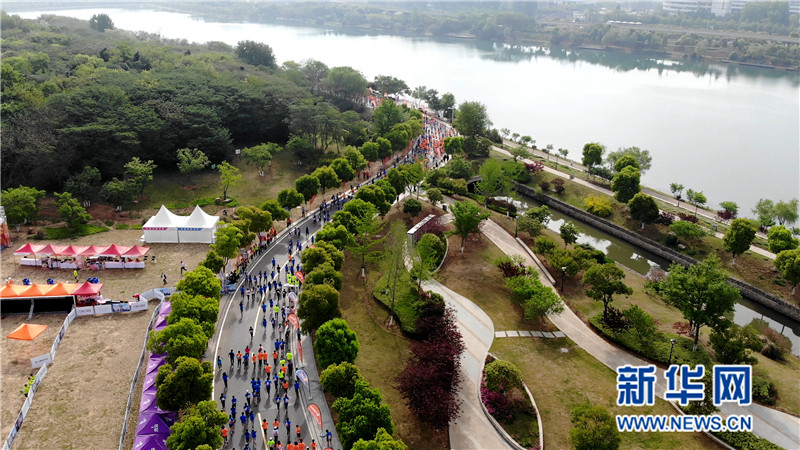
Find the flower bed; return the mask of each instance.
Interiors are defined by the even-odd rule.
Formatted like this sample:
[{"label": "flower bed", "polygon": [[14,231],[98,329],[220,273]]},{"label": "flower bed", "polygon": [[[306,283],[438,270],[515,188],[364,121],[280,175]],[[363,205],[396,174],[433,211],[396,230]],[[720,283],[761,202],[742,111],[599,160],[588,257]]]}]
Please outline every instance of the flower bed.
[{"label": "flower bed", "polygon": [[[481,400],[489,413],[502,426],[503,430],[521,446],[525,448],[539,449],[539,430],[537,417],[533,406],[518,376],[518,369],[509,362],[495,359],[490,354],[486,360],[487,365],[483,369],[480,390]],[[487,384],[487,369],[489,373],[489,379]]]}]

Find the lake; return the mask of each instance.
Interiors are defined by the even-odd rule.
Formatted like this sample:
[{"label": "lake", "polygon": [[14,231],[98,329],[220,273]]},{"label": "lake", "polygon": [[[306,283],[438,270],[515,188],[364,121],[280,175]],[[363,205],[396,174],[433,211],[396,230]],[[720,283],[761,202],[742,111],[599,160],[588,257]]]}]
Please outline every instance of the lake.
[{"label": "lake", "polygon": [[654,167],[643,176],[643,184],[665,192],[672,181],[705,193],[710,207],[717,208],[719,202],[731,200],[740,204],[740,214],[747,215],[760,197],[786,200],[800,196],[800,80],[798,73],[747,67],[665,61],[641,56],[588,51],[545,51],[472,40],[419,38],[384,35],[363,30],[318,28],[292,25],[212,22],[177,13],[114,9],[79,9],[17,13],[28,19],[47,12],[88,20],[95,13],[107,13],[118,28],[159,33],[162,37],[185,39],[190,42],[221,41],[234,45],[245,38],[270,44],[279,62],[315,58],[332,67],[347,65],[358,69],[369,79],[382,73],[403,79],[411,87],[422,85],[455,95],[457,102],[473,100],[485,103],[494,126],[533,137],[539,146],[552,145],[569,149],[571,158],[578,160],[585,142],[601,142],[611,151],[628,145],[650,150]]}]

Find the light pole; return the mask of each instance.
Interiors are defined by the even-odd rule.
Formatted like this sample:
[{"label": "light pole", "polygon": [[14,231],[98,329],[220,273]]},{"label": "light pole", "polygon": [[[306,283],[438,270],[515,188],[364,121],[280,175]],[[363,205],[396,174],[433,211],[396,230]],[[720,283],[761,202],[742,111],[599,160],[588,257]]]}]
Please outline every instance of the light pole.
[{"label": "light pole", "polygon": [[674,339],[670,339],[671,343],[670,351],[668,361],[668,366],[672,365],[671,364],[671,360],[674,346],[676,342],[676,339],[672,338]]},{"label": "light pole", "polygon": [[561,287],[561,291],[563,294],[564,290],[564,285],[565,275],[567,268],[566,266],[562,266],[561,268],[562,272]]},{"label": "light pole", "polygon": [[518,236],[518,224],[519,214],[516,214],[514,218],[515,220],[515,232],[514,237],[517,238]]}]

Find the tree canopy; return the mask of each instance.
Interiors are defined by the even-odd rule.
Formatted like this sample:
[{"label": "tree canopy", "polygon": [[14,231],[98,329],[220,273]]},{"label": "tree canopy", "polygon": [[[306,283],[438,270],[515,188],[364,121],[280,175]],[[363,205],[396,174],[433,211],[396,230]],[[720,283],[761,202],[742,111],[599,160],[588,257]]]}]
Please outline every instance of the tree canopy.
[{"label": "tree canopy", "polygon": [[455,119],[453,122],[453,126],[462,136],[473,137],[477,135],[483,135],[488,129],[491,124],[488,115],[486,107],[484,104],[477,102],[462,102],[459,106],[455,113]]},{"label": "tree canopy", "polygon": [[191,405],[204,401],[211,400],[211,395],[214,377],[212,363],[208,361],[201,362],[194,358],[183,356],[176,359],[174,364],[166,364],[160,367],[156,379],[157,393],[157,404],[159,408],[169,411],[179,411]]},{"label": "tree canopy", "polygon": [[733,262],[735,265],[735,259],[737,254],[742,254],[750,248],[750,245],[755,237],[757,231],[747,219],[735,219],[726,233],[723,238],[723,243],[726,251],[732,252]]},{"label": "tree canopy", "polygon": [[339,307],[339,292],[333,287],[326,284],[319,284],[303,290],[299,296],[297,316],[303,320],[302,327],[305,332],[312,332],[317,330],[321,325],[329,320],[342,316]]},{"label": "tree canopy", "polygon": [[619,201],[625,203],[629,202],[641,190],[640,185],[640,173],[638,169],[632,166],[626,166],[615,175],[612,181],[611,190],[615,192],[615,198]]},{"label": "tree canopy", "polygon": [[317,331],[314,343],[314,350],[321,366],[326,368],[332,364],[338,364],[344,362],[353,363],[358,354],[359,344],[356,333],[349,326],[345,320],[336,318],[322,324]]},{"label": "tree canopy", "polygon": [[462,238],[461,247],[462,253],[467,238],[471,234],[479,232],[480,223],[489,217],[489,212],[483,210],[477,205],[467,202],[455,202],[451,208],[451,211],[454,217],[454,225],[456,229],[456,234]]},{"label": "tree canopy", "polygon": [[613,301],[613,296],[619,294],[630,295],[634,292],[622,281],[625,277],[624,271],[611,262],[606,264],[597,264],[592,266],[587,269],[583,276],[582,284],[590,286],[585,292],[587,296],[603,303],[604,309],[604,318],[607,313],[609,304]]},{"label": "tree canopy", "polygon": [[256,66],[265,66],[271,68],[276,67],[276,63],[272,48],[266,44],[250,40],[245,40],[243,41],[239,41],[235,49],[236,56],[246,63]]}]

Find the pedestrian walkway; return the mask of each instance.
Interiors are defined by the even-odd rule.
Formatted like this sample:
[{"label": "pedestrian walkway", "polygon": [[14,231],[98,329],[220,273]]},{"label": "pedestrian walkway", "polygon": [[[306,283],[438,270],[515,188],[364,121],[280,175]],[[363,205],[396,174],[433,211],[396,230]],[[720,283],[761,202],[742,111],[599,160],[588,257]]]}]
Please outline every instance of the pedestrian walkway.
[{"label": "pedestrian walkway", "polygon": [[[639,366],[648,365],[649,363],[621,349],[610,344],[592,331],[569,307],[565,307],[563,313],[547,315],[550,321],[579,346],[615,372],[617,367],[626,365]],[[751,415],[753,419],[753,430],[755,434],[787,449],[800,449],[800,418],[754,403],[746,407],[726,402],[719,410],[722,416],[739,415]],[[482,232],[507,255],[520,255],[527,264],[533,266],[534,261],[517,240],[493,221],[487,219],[482,225]],[[540,272],[538,280],[558,294],[558,292],[550,281]],[[665,383],[656,383],[655,392],[658,397],[664,399]],[[664,379],[664,369],[657,368],[657,379]]]},{"label": "pedestrian walkway", "polygon": [[545,331],[496,331],[494,334],[495,338],[516,337],[550,338],[563,338],[567,336],[564,333],[560,331],[549,332]]},{"label": "pedestrian walkway", "polygon": [[[552,168],[548,166],[544,166],[544,171],[572,181],[577,184],[587,187],[596,191],[612,197],[615,196],[613,192],[583,179],[571,177],[571,175]],[[652,190],[645,187],[643,190],[644,193],[665,202],[671,203],[672,198],[658,192]],[[750,249],[753,253],[767,257],[774,260],[776,256],[775,254],[757,246],[751,244]],[[509,151],[499,147],[493,146],[492,149],[506,156],[513,157]],[[697,214],[713,221],[717,221],[717,219],[708,214],[704,209],[701,213],[699,209]],[[714,231],[713,235],[718,238],[723,239],[724,233]],[[519,159],[524,163],[533,163],[534,161],[527,159]]]}]

